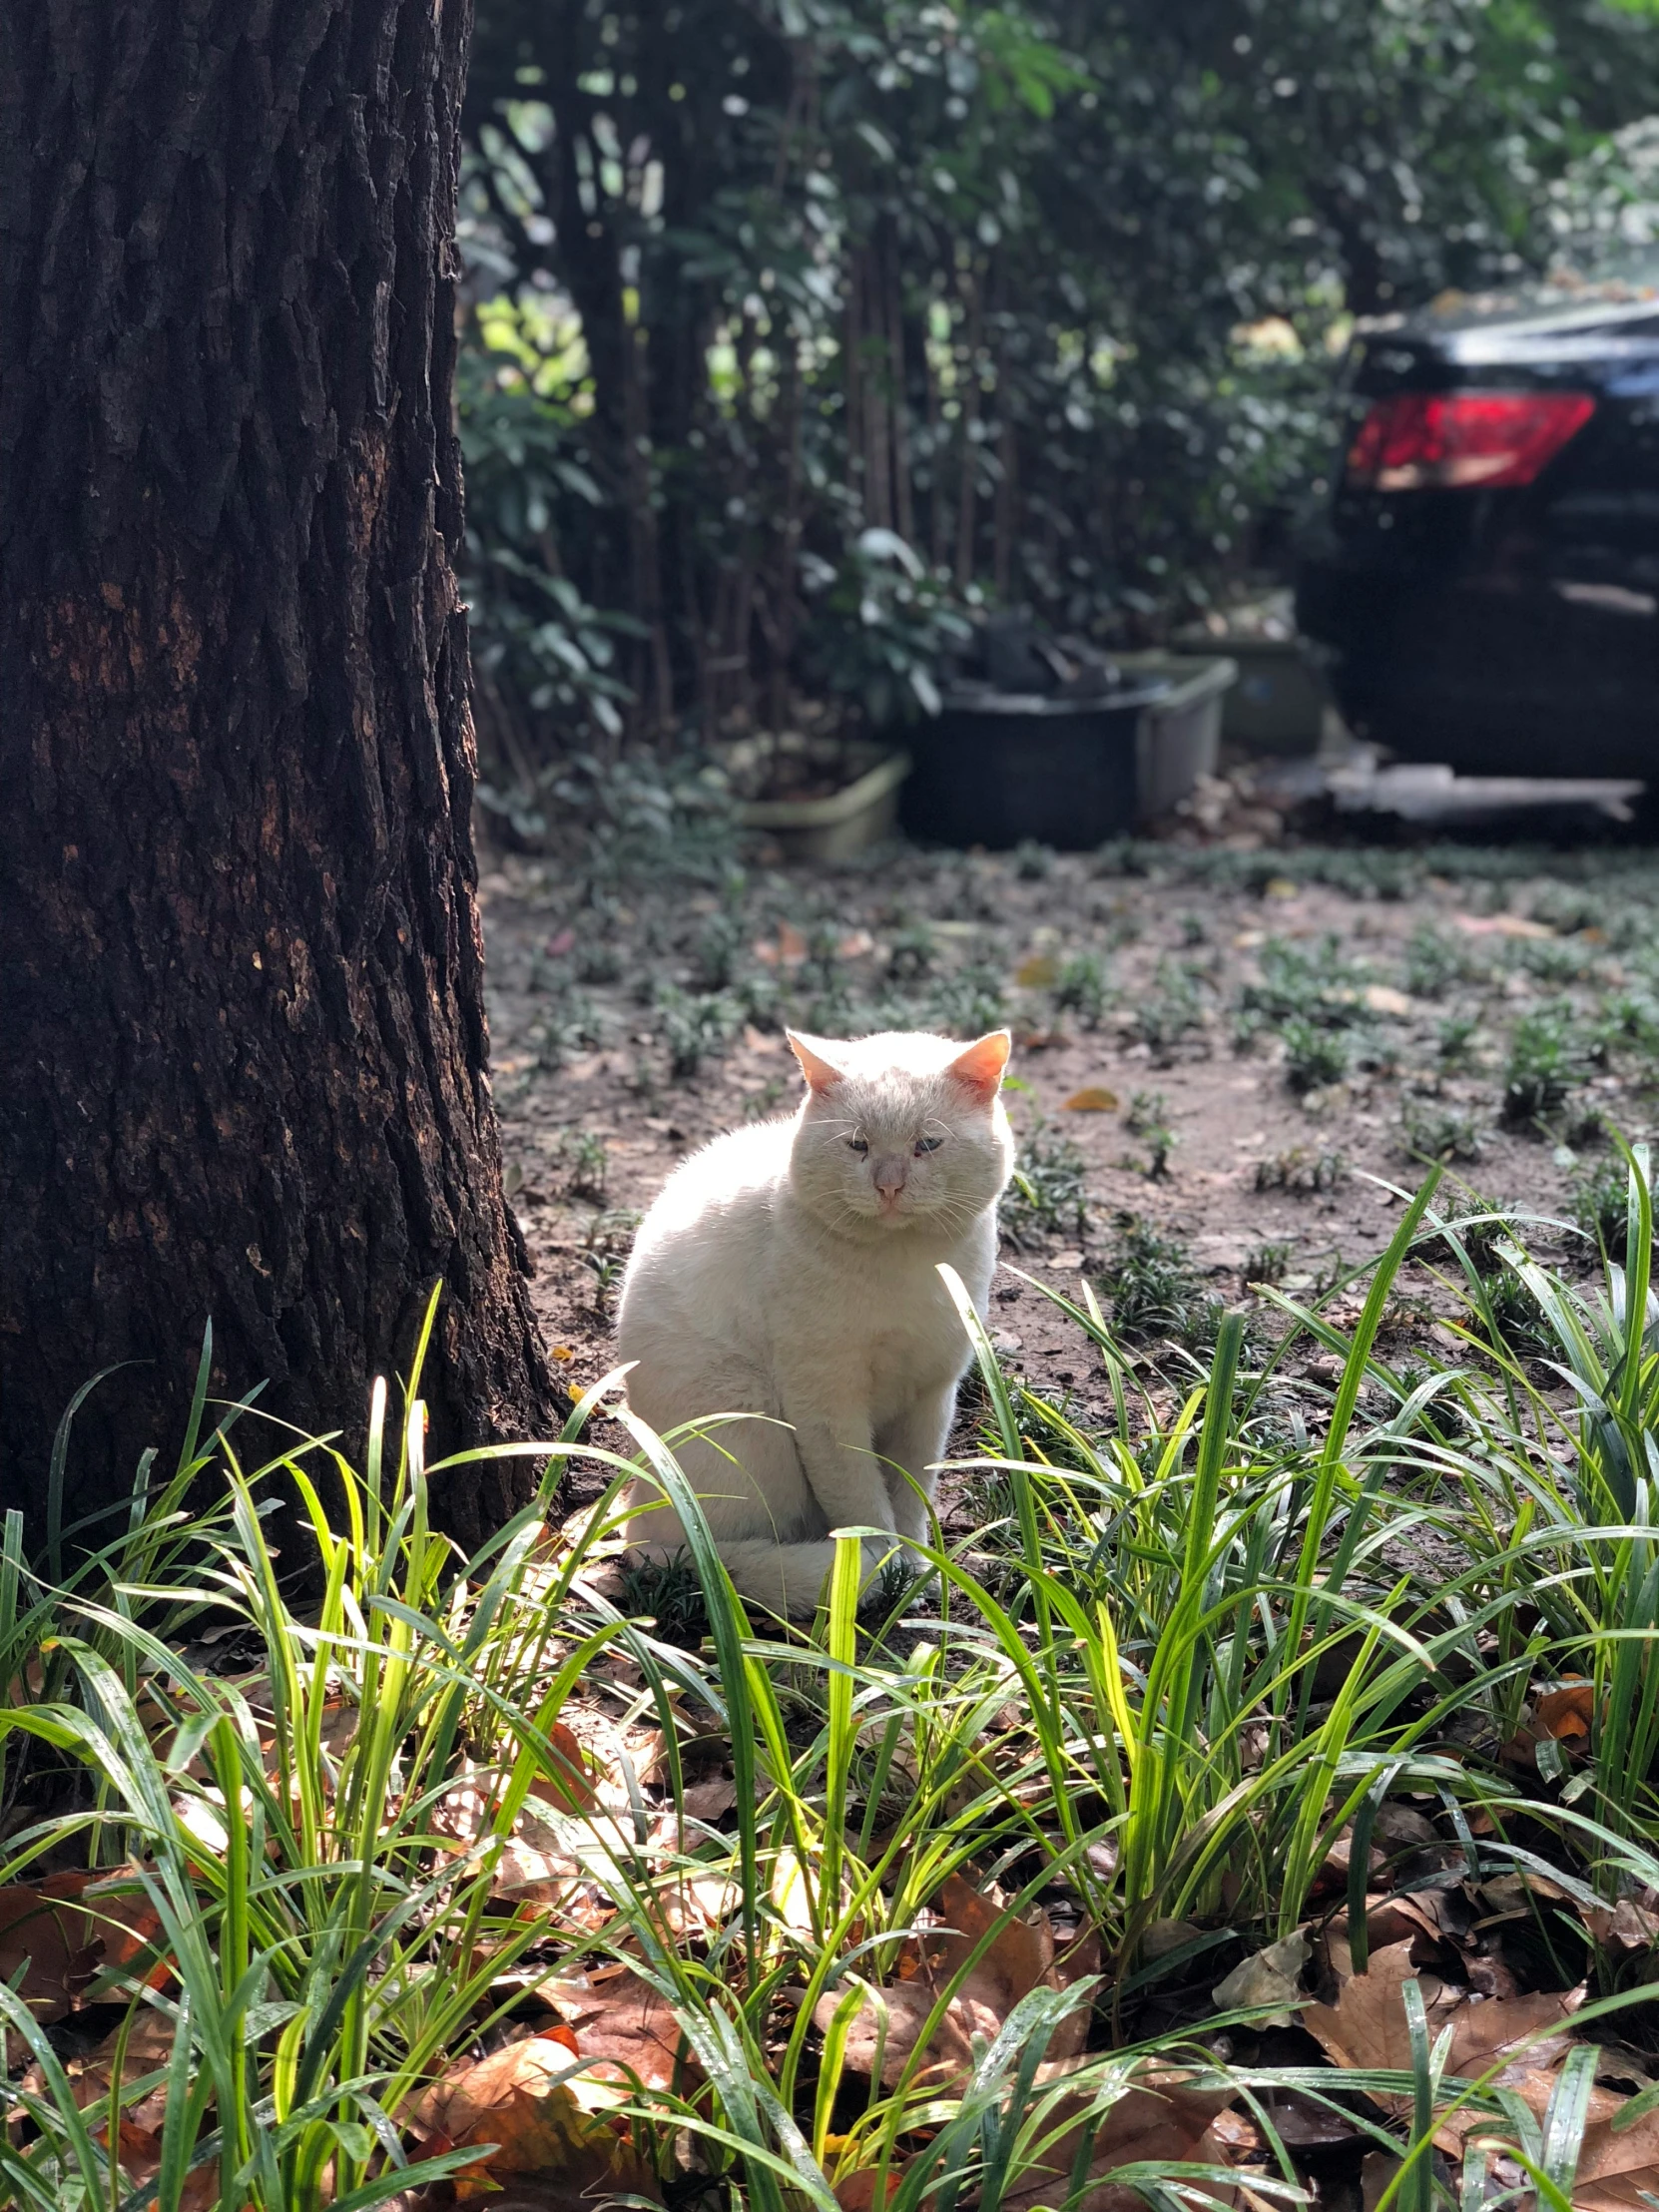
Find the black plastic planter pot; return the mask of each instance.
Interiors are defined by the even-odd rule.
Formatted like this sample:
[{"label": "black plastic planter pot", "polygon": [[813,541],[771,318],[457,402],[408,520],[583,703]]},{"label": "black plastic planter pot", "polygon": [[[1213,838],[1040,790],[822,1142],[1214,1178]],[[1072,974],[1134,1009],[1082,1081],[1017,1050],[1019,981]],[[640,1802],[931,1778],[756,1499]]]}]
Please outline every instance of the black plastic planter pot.
[{"label": "black plastic planter pot", "polygon": [[1232,660],[1123,655],[1125,686],[1115,693],[1092,699],[1055,699],[964,688],[947,692],[941,714],[908,735],[915,766],[900,801],[903,826],[913,837],[949,844],[1006,847],[1031,838],[1066,850],[1092,847],[1166,812],[1216,765],[1222,698],[1237,676]]}]

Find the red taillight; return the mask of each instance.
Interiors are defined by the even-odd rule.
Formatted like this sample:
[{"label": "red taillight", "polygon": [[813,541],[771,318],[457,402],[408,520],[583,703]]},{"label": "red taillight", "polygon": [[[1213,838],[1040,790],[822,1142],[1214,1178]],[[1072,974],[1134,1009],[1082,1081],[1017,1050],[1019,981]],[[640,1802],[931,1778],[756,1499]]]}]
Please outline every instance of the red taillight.
[{"label": "red taillight", "polygon": [[1373,403],[1348,455],[1348,479],[1357,486],[1389,493],[1424,488],[1494,487],[1527,485],[1592,415],[1596,400],[1586,393],[1465,391],[1449,393],[1399,393]]}]

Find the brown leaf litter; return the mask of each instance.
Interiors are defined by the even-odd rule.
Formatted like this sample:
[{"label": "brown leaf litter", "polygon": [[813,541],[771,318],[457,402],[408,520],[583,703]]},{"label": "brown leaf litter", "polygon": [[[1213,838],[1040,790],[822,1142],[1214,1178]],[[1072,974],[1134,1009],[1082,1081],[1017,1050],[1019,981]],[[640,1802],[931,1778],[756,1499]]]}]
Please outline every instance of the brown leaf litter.
[{"label": "brown leaf litter", "polygon": [[[994,2036],[1018,2001],[1040,1984],[1061,1989],[1099,1969],[1099,1940],[1091,1934],[1061,1957],[1046,1919],[1025,1922],[956,1874],[946,1880],[932,1906],[938,1927],[903,1940],[895,1978],[878,1991],[887,2011],[884,2028],[876,2005],[867,1998],[851,2022],[845,2045],[845,2066],[853,2073],[872,2075],[879,2051],[882,2084],[895,2087],[917,2047],[925,2049],[926,2061],[911,2078],[919,2084],[946,2091],[960,2086],[972,2068],[974,2039]],[[1081,2053],[1088,2028],[1087,2008],[1079,2008],[1059,2023],[1048,2049],[1050,2062]],[[821,2030],[829,2026],[842,1995],[833,1990],[821,1999],[814,2016]],[[952,1991],[937,2024],[922,2042],[929,2017],[948,1987]],[[987,1935],[991,1939],[978,1960],[963,1974],[965,1962]]]}]

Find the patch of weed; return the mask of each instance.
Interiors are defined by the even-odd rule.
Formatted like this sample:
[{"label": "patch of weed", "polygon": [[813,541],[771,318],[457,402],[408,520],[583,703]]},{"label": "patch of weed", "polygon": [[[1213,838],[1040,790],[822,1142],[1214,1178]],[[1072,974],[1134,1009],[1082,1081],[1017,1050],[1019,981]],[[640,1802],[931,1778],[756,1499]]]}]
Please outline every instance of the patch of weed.
[{"label": "patch of weed", "polygon": [[1258,1162],[1255,1177],[1255,1188],[1260,1192],[1281,1191],[1291,1195],[1309,1195],[1333,1189],[1346,1174],[1346,1162],[1341,1154],[1333,1151],[1317,1151],[1305,1145],[1296,1145],[1268,1159]]},{"label": "patch of weed", "polygon": [[1098,1027],[1109,1000],[1105,963],[1100,953],[1087,950],[1069,955],[1061,964],[1051,993],[1057,1007],[1076,1012],[1087,1029]]},{"label": "patch of weed", "polygon": [[1263,1028],[1279,1028],[1292,1019],[1333,1028],[1352,1025],[1366,1018],[1358,987],[1364,979],[1364,970],[1343,958],[1338,937],[1329,934],[1316,946],[1270,936],[1257,951],[1258,977],[1242,986],[1239,1002],[1238,1034],[1244,1041]]},{"label": "patch of weed", "polygon": [[1310,856],[1311,864],[1304,867],[1302,854],[1298,855],[1298,872],[1312,880],[1319,880],[1356,898],[1372,897],[1393,901],[1412,895],[1420,881],[1420,869],[1413,856],[1388,851],[1382,847],[1340,847]]},{"label": "patch of weed", "polygon": [[566,1129],[560,1133],[558,1155],[567,1172],[567,1188],[572,1195],[602,1206],[606,1197],[609,1157],[605,1139],[596,1132],[577,1129]]},{"label": "patch of weed", "polygon": [[815,989],[830,995],[843,994],[846,987],[846,955],[841,951],[847,937],[844,923],[832,914],[821,915],[810,923],[806,935],[807,951],[799,973],[803,989]]},{"label": "patch of weed", "polygon": [[978,1036],[1003,1024],[1006,1010],[1003,981],[998,971],[987,962],[975,961],[934,980],[924,1006],[929,1026],[946,1033],[966,1037]]},{"label": "patch of weed", "polygon": [[1479,1027],[1478,1016],[1457,1015],[1444,1018],[1436,1026],[1436,1055],[1448,1067],[1466,1066],[1473,1057],[1472,1044]]},{"label": "patch of weed", "polygon": [[723,990],[733,982],[746,934],[741,916],[727,910],[709,916],[699,933],[696,948],[697,965],[701,982],[709,990]]},{"label": "patch of weed", "polygon": [[1446,1222],[1442,1234],[1425,1242],[1423,1249],[1428,1256],[1438,1252],[1450,1254],[1454,1246],[1460,1248],[1477,1275],[1485,1279],[1499,1273],[1502,1264],[1496,1247],[1512,1235],[1511,1225],[1502,1210],[1476,1196],[1467,1212]]},{"label": "patch of weed", "polygon": [[1272,1286],[1281,1283],[1289,1271],[1294,1248],[1288,1242],[1267,1242],[1253,1250],[1245,1260],[1243,1273],[1246,1283]]},{"label": "patch of weed", "polygon": [[621,981],[626,971],[623,948],[611,935],[597,931],[581,943],[576,954],[576,973],[583,983],[598,986],[611,985]]},{"label": "patch of weed", "polygon": [[[1004,1468],[980,1468],[972,1471],[962,1481],[960,1496],[976,1534],[976,1541],[1011,1529],[1015,1519],[1016,1508],[1011,1475]],[[1004,1451],[1001,1439],[994,1431],[986,1430],[985,1437],[987,1453],[999,1455]]]},{"label": "patch of weed", "polygon": [[527,1036],[537,1070],[554,1070],[562,1066],[571,1054],[599,1047],[604,1041],[604,1021],[592,1001],[583,994],[566,987],[552,1007],[528,1027]]},{"label": "patch of weed", "polygon": [[620,1612],[629,1617],[651,1619],[655,1624],[654,1634],[664,1642],[681,1649],[698,1650],[709,1624],[701,1579],[690,1553],[683,1550],[664,1560],[628,1553],[618,1562]]},{"label": "patch of weed", "polygon": [[1021,1144],[1011,1184],[1001,1203],[999,1219],[1004,1234],[1018,1249],[1043,1234],[1083,1234],[1087,1221],[1084,1158],[1073,1140],[1054,1134],[1039,1120]]},{"label": "patch of weed", "polygon": [[1323,1027],[1300,1015],[1284,1020],[1280,1031],[1285,1049],[1284,1067],[1287,1084],[1299,1095],[1336,1084],[1346,1078],[1353,1064],[1354,1048],[1352,1037],[1345,1030]]},{"label": "patch of weed", "polygon": [[893,930],[888,941],[886,964],[887,976],[894,982],[914,981],[930,973],[936,957],[937,943],[933,932],[925,922],[905,924]]},{"label": "patch of weed", "polygon": [[1135,1009],[1134,1026],[1140,1039],[1156,1049],[1166,1049],[1185,1035],[1204,1026],[1206,1003],[1199,975],[1190,964],[1166,958],[1159,962],[1154,986],[1143,994]]},{"label": "patch of weed", "polygon": [[783,1076],[770,1076],[759,1090],[746,1095],[743,1108],[743,1116],[746,1121],[758,1121],[774,1113],[787,1097],[789,1086]]},{"label": "patch of weed", "polygon": [[1561,933],[1573,933],[1600,926],[1603,920],[1601,905],[1594,893],[1584,886],[1553,880],[1543,886],[1531,902],[1530,917]]},{"label": "patch of weed", "polygon": [[854,1035],[858,1026],[854,999],[845,978],[837,976],[815,993],[795,1001],[795,1025],[813,1034],[830,1037]]},{"label": "patch of weed", "polygon": [[644,1105],[654,1105],[658,1099],[657,1071],[649,1057],[643,1051],[636,1053],[629,1071],[623,1078],[624,1088]]},{"label": "patch of weed", "polygon": [[1096,899],[1089,909],[1091,918],[1102,927],[1104,947],[1108,952],[1120,950],[1139,941],[1145,933],[1145,924],[1141,915],[1118,899],[1106,900]]},{"label": "patch of weed", "polygon": [[1604,1051],[1612,1047],[1632,1048],[1644,1061],[1659,1062],[1659,1001],[1647,990],[1616,991],[1602,1002],[1595,1030],[1595,1040]]},{"label": "patch of weed", "polygon": [[1034,839],[1025,838],[1015,847],[1012,856],[1012,866],[1015,877],[1024,880],[1039,880],[1047,878],[1052,872],[1056,856],[1053,848]]},{"label": "patch of weed", "polygon": [[1099,1288],[1109,1297],[1113,1328],[1127,1340],[1170,1337],[1194,1347],[1213,1340],[1223,1307],[1210,1295],[1196,1269],[1186,1244],[1165,1234],[1137,1215],[1120,1216],[1118,1247],[1099,1278]]},{"label": "patch of weed", "polygon": [[1468,963],[1465,950],[1433,922],[1425,920],[1417,924],[1407,942],[1403,973],[1404,986],[1413,996],[1438,999],[1454,984],[1468,978]]},{"label": "patch of weed", "polygon": [[760,1026],[773,1026],[779,1023],[783,994],[778,978],[768,969],[754,968],[745,973],[736,984],[731,995],[743,1019]]},{"label": "patch of weed", "polygon": [[1541,1118],[1560,1109],[1572,1088],[1584,1079],[1583,1051],[1573,1029],[1571,1008],[1563,1005],[1541,1010],[1520,1019],[1512,1033],[1505,1067],[1501,1109],[1504,1122],[1512,1127],[1536,1124]]},{"label": "patch of weed", "polygon": [[1488,1339],[1498,1348],[1522,1358],[1550,1357],[1561,1350],[1534,1293],[1511,1268],[1502,1264],[1486,1281],[1486,1300],[1489,1313]]},{"label": "patch of weed", "polygon": [[593,1278],[593,1311],[599,1318],[609,1318],[626,1264],[622,1256],[606,1250],[585,1250],[580,1255],[581,1264]]},{"label": "patch of weed", "polygon": [[1623,1157],[1610,1157],[1574,1176],[1571,1186],[1574,1217],[1587,1236],[1595,1240],[1609,1259],[1622,1263],[1627,1254],[1629,1174]]},{"label": "patch of weed", "polygon": [[1478,1157],[1484,1145],[1484,1130],[1477,1116],[1451,1106],[1407,1100],[1402,1110],[1402,1132],[1404,1148],[1409,1156],[1440,1162],[1471,1162]]},{"label": "patch of weed", "polygon": [[1581,980],[1594,969],[1600,948],[1579,938],[1554,937],[1516,939],[1507,947],[1506,958],[1509,968],[1550,986],[1561,987]]},{"label": "patch of weed", "polygon": [[621,1207],[600,1212],[589,1226],[580,1255],[581,1263],[594,1279],[593,1303],[595,1313],[602,1318],[608,1317],[625,1268],[633,1237],[642,1217],[636,1212]]},{"label": "patch of weed", "polygon": [[1153,1180],[1167,1177],[1169,1157],[1178,1140],[1165,1121],[1167,1106],[1162,1091],[1143,1091],[1133,1093],[1125,1118],[1125,1128],[1131,1134],[1144,1138],[1148,1143],[1149,1157],[1141,1171]]},{"label": "patch of weed", "polygon": [[934,1585],[935,1577],[931,1569],[918,1569],[908,1558],[901,1554],[887,1558],[860,1596],[858,1610],[860,1620],[871,1624],[911,1608]]},{"label": "patch of weed", "polygon": [[718,1055],[742,1025],[742,1008],[724,993],[693,998],[672,984],[661,987],[657,995],[658,1031],[670,1055],[671,1076],[676,1080],[688,1080],[696,1074],[705,1058]]}]

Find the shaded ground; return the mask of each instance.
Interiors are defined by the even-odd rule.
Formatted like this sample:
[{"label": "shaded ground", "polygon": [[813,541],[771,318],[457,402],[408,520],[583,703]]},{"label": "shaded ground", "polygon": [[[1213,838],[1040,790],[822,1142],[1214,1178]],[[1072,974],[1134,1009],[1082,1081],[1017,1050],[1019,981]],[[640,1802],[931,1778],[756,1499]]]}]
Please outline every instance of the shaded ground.
[{"label": "shaded ground", "polygon": [[[1309,1298],[1384,1243],[1399,1199],[1434,1155],[1485,1201],[1590,1222],[1612,1158],[1598,1119],[1644,1138],[1659,1100],[1659,872],[1651,854],[1614,848],[1542,854],[1483,847],[1238,849],[1231,842],[1145,844],[1087,856],[888,853],[855,868],[732,867],[716,880],[573,880],[552,862],[495,856],[484,873],[496,1079],[510,1189],[537,1266],[535,1301],[574,1387],[603,1375],[612,1357],[610,1310],[634,1223],[685,1151],[741,1120],[793,1108],[798,1079],[781,1034],[785,1018],[822,1035],[905,1025],[969,1034],[1006,1019],[1016,1032],[1012,1112],[1031,1189],[1010,1203],[992,1323],[1009,1366],[1091,1418],[1108,1410],[1101,1367],[1074,1326],[1011,1271],[1016,1267],[1075,1296],[1082,1274],[1140,1343],[1143,1365],[1178,1379],[1183,1345],[1202,1357],[1208,1301],[1260,1300],[1263,1280]],[[1421,1328],[1431,1327],[1434,1287],[1421,1272],[1407,1284]],[[1536,1245],[1570,1248],[1564,1231],[1532,1230]]]}]

